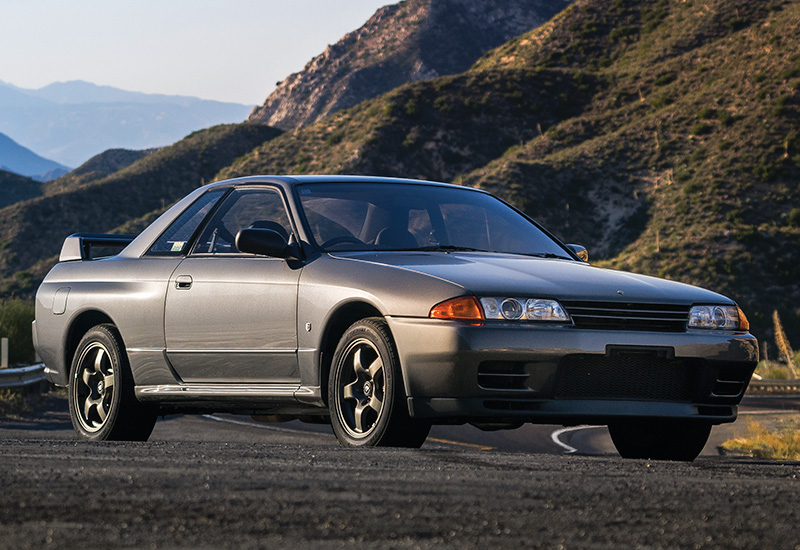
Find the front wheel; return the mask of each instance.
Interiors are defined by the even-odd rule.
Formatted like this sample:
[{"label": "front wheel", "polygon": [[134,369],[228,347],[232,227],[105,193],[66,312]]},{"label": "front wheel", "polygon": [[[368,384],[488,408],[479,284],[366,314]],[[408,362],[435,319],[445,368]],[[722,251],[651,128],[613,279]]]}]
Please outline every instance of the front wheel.
[{"label": "front wheel", "polygon": [[332,425],[337,438],[342,445],[347,447],[370,446],[421,447],[430,431],[430,423],[410,418],[406,404],[396,349],[387,325],[381,318],[370,318],[359,321],[351,326],[341,338],[333,358],[328,388],[328,398]]},{"label": "front wheel", "polygon": [[75,431],[81,438],[91,440],[113,440],[146,441],[153,429],[157,416],[151,408],[142,404],[135,398],[132,377],[121,338],[113,325],[96,325],[86,333],[80,342],[73,359],[68,390],[70,415]]},{"label": "front wheel", "polygon": [[613,423],[608,426],[613,443],[622,457],[627,458],[672,460],[677,461],[692,461],[699,455],[706,443],[710,434],[711,424],[699,421],[665,420],[632,420]]}]

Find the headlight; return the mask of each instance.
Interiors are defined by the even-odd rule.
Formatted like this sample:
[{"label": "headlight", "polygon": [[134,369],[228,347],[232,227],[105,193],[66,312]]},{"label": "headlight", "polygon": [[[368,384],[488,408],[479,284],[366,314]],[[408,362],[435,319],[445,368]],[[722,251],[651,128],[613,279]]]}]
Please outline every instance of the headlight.
[{"label": "headlight", "polygon": [[534,299],[518,298],[490,297],[480,298],[480,303],[483,309],[486,319],[521,320],[553,322],[569,322],[569,317],[561,304],[554,300],[533,298]]},{"label": "headlight", "polygon": [[728,330],[749,330],[749,323],[744,313],[741,309],[736,306],[698,305],[691,308],[689,314],[689,328],[713,329]]}]

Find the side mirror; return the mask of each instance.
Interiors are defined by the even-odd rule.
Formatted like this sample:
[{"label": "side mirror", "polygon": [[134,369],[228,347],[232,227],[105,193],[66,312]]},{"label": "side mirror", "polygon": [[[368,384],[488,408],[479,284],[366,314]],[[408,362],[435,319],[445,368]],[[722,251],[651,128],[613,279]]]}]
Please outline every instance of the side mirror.
[{"label": "side mirror", "polygon": [[245,228],[238,232],[235,239],[235,245],[240,252],[257,254],[272,257],[287,259],[296,257],[293,252],[287,241],[282,235],[275,231],[270,229],[256,228]]},{"label": "side mirror", "polygon": [[576,244],[567,244],[566,247],[571,251],[581,260],[588,263],[589,257],[588,251],[584,246]]}]

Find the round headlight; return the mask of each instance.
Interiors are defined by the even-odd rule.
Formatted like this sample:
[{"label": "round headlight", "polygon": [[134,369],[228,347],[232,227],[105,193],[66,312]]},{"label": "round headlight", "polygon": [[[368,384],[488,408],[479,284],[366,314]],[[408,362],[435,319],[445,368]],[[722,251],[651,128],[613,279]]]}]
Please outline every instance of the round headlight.
[{"label": "round headlight", "polygon": [[523,314],[523,306],[519,301],[513,298],[507,298],[502,303],[500,307],[501,312],[504,318],[510,320],[516,320],[521,318]]},{"label": "round headlight", "polygon": [[699,305],[691,308],[689,314],[689,328],[715,329],[729,330],[748,330],[749,324],[742,311],[736,306]]},{"label": "round headlight", "polygon": [[567,322],[569,318],[561,305],[557,301],[545,299],[529,299],[526,303],[526,317],[531,320],[544,321],[554,321]]},{"label": "round headlight", "polygon": [[727,323],[727,317],[726,313],[724,309],[720,307],[714,307],[713,310],[713,324],[715,328],[724,328]]}]

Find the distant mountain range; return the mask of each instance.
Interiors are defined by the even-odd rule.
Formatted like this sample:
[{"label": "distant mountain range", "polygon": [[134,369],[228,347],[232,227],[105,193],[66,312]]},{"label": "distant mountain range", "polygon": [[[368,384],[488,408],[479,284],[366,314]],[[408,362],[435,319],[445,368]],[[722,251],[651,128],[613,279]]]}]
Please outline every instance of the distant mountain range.
[{"label": "distant mountain range", "polygon": [[42,157],[27,148],[22,146],[4,134],[0,133],[0,169],[17,174],[29,177],[38,181],[48,181],[59,177],[69,172],[70,168]]},{"label": "distant mountain range", "polygon": [[517,0],[510,2],[491,0],[406,0],[379,9],[362,27],[346,35],[308,63],[303,70],[287,77],[267,99],[263,105],[253,110],[248,121],[264,123],[286,130],[304,127],[328,115],[379,95],[405,83],[464,72],[485,52],[524,32],[542,25],[570,4],[573,0]]},{"label": "distant mountain range", "polygon": [[15,141],[42,156],[71,167],[79,166],[92,157],[110,148],[143,149],[167,145],[184,137],[193,131],[217,124],[243,121],[253,106],[198,99],[193,97],[138,93],[81,81],[72,81],[63,83],[55,83],[40,89],[24,89],[0,81],[0,130]]}]

